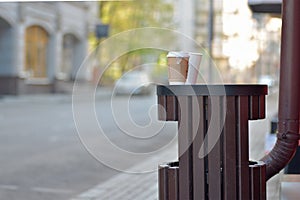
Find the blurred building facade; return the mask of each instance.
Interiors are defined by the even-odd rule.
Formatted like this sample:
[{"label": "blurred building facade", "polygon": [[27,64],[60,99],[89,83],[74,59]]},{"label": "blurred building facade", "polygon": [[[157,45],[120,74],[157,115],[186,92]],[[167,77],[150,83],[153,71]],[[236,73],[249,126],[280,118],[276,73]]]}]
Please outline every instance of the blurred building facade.
[{"label": "blurred building facade", "polygon": [[87,54],[88,40],[88,35],[94,28],[96,21],[97,9],[96,2],[50,2],[26,3],[15,2],[11,3],[0,3],[0,94],[16,94],[48,92],[55,92],[60,90],[60,85],[71,80],[74,80],[76,73]]},{"label": "blurred building facade", "polygon": [[[177,19],[179,27],[179,31],[191,37],[206,50],[210,52],[212,58],[222,75],[224,82],[257,82],[260,76],[267,74],[272,74],[276,76],[278,72],[279,62],[280,40],[280,32],[281,24],[280,15],[255,14],[249,9],[248,0],[194,0],[187,2],[183,0],[176,0],[176,6],[178,15]],[[212,2],[213,18],[210,25],[210,8]],[[208,30],[212,26],[212,31]],[[212,36],[212,41],[208,40]],[[204,68],[209,66],[201,66]]]}]

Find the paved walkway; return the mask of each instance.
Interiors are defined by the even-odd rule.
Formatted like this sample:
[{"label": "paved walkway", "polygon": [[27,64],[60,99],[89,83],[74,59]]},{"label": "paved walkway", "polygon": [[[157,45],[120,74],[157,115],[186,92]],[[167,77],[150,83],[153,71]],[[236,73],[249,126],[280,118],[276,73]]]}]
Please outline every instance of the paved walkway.
[{"label": "paved walkway", "polygon": [[[112,178],[107,181],[100,184],[81,194],[76,197],[72,198],[72,200],[154,200],[158,199],[158,175],[156,171],[149,173],[137,174],[121,173]],[[167,162],[176,160],[177,155],[177,148],[175,145],[169,149],[170,150],[157,155],[158,157],[164,158]],[[154,163],[157,159],[149,159],[143,163],[139,165],[135,166],[128,171],[139,171]]]},{"label": "paved walkway", "polygon": [[[151,173],[137,174],[121,173],[104,182],[100,183],[94,187],[72,198],[72,200],[128,200],[154,200],[158,199],[158,178],[157,171]],[[269,124],[269,120],[263,120],[259,122],[250,122],[250,157],[254,159],[258,159],[262,157],[264,153],[264,141],[265,135],[268,131]],[[5,101],[9,102],[16,101],[29,101],[33,103],[36,101],[41,102],[41,100],[54,101],[52,102],[63,101],[71,101],[71,95],[55,95],[51,94],[51,98],[46,95],[33,95],[14,97],[5,96],[1,101]],[[280,176],[276,176],[267,182],[267,200],[279,200],[280,184]],[[162,158],[167,162],[176,160],[177,148],[175,145],[172,149],[157,156]],[[274,99],[270,101],[269,100],[267,105],[269,113],[267,117],[270,118],[273,116],[277,106],[276,97],[268,97]],[[111,92],[111,88],[104,88],[96,92],[96,98],[105,98],[110,96]],[[156,159],[148,159],[143,163],[133,168],[138,169],[143,169],[144,167],[154,163]]]},{"label": "paved walkway", "polygon": [[[72,200],[121,200],[154,200],[158,199],[158,177],[157,172],[142,174],[133,174],[121,173],[116,176],[105,182],[101,183],[93,188],[73,198]],[[249,129],[250,127],[250,158],[255,160],[261,158],[264,154],[264,141],[265,135],[269,129],[269,119],[254,122],[250,122]],[[280,176],[277,175],[267,182],[267,200],[279,200],[280,182]],[[270,97],[267,105],[268,109],[267,118],[272,118],[276,111],[277,104],[276,97],[272,96],[274,97]],[[156,156],[161,156],[167,162],[175,160],[174,156],[174,152],[178,152],[175,146],[172,150],[163,154]],[[138,166],[134,166],[138,169],[141,169],[151,163],[153,164],[153,160],[148,160]]]},{"label": "paved walkway", "polygon": [[[0,101],[3,102],[9,103],[24,102],[29,102],[33,103],[37,102],[39,103],[43,102],[47,103],[68,102],[72,102],[73,87],[70,87],[67,93],[60,93],[32,94],[25,94],[14,96],[16,95],[6,95],[0,96]],[[98,87],[96,91],[94,89],[96,88],[94,88],[90,85],[85,84],[80,88],[78,88],[78,93],[76,94],[80,94],[80,98],[83,100],[87,99],[86,98],[86,94],[93,94],[95,95],[95,99],[110,98],[112,97],[112,88],[110,87]]]},{"label": "paved walkway", "polygon": [[[142,174],[137,174],[121,173],[112,178],[107,181],[102,183],[79,195],[71,199],[72,200],[129,200],[158,200],[158,175],[156,170],[155,172]],[[268,200],[279,200],[279,193],[280,189],[279,180],[279,176],[275,176],[268,182],[267,189],[267,193]],[[166,161],[172,161],[174,157],[174,153],[168,153],[158,155],[166,159]],[[152,160],[148,160],[140,165],[134,167],[138,169],[142,169],[147,166],[151,163],[153,163]],[[174,146],[174,151],[177,151]]]}]

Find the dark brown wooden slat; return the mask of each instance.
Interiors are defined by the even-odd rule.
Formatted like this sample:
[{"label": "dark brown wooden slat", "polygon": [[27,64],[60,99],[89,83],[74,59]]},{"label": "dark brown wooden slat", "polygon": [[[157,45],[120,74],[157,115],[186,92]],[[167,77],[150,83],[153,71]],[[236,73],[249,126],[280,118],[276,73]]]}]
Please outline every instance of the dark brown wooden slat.
[{"label": "dark brown wooden slat", "polygon": [[250,172],[250,182],[251,200],[263,200],[261,199],[260,198],[260,170],[261,166],[257,165],[251,165],[249,166]]},{"label": "dark brown wooden slat", "polygon": [[236,111],[235,98],[234,96],[230,96],[226,98],[226,115],[223,133],[224,142],[223,147],[223,182],[224,200],[236,200],[237,198],[237,175],[236,168],[237,164],[236,141],[236,126],[234,122],[236,121]]},{"label": "dark brown wooden slat", "polygon": [[260,95],[259,98],[259,119],[264,119],[265,117],[265,103],[266,105],[265,100],[265,95]]},{"label": "dark brown wooden slat", "polygon": [[265,163],[261,162],[259,163],[261,167],[260,168],[260,199],[265,200],[266,200],[267,197],[266,192],[266,181],[267,183],[266,176],[266,167]]},{"label": "dark brown wooden slat", "polygon": [[259,96],[249,96],[249,107],[250,105],[249,112],[249,120],[255,120],[259,119]]},{"label": "dark brown wooden slat", "polygon": [[204,97],[200,96],[201,97],[192,97],[192,112],[193,122],[192,126],[193,138],[193,178],[194,176],[193,183],[194,199],[204,200],[205,198],[205,189],[206,185],[205,176],[206,172],[205,171],[205,167],[204,158],[199,158],[199,153],[200,149],[203,144],[204,138],[206,132],[205,121],[206,105],[205,107]]},{"label": "dark brown wooden slat", "polygon": [[237,123],[236,121],[237,127],[237,139],[238,165],[237,167],[238,171],[239,199],[242,200],[246,200],[250,199],[250,195],[249,174],[249,166],[248,168],[249,155],[248,151],[249,147],[248,140],[248,114],[249,110],[248,101],[248,97],[246,96],[239,96],[236,98],[237,108]]},{"label": "dark brown wooden slat", "polygon": [[168,170],[169,166],[164,164],[159,166],[158,176],[159,180],[159,200],[169,200],[168,197]]},{"label": "dark brown wooden slat", "polygon": [[[221,149],[221,145],[219,135],[220,137],[221,131],[221,127],[220,123],[221,119],[220,97],[216,96],[211,96],[213,97],[209,97],[208,106],[208,130],[207,134],[208,140],[208,151],[209,151],[210,146],[213,145],[213,146],[210,152],[208,152],[208,189],[209,194],[208,192],[209,199],[221,200],[222,193],[221,184],[221,153],[220,155]],[[218,141],[215,143],[216,139]]]},{"label": "dark brown wooden slat", "polygon": [[178,112],[179,114],[178,109],[178,100],[176,96],[175,99],[173,101],[174,114],[173,119],[174,121],[178,121]]},{"label": "dark brown wooden slat", "polygon": [[158,109],[158,119],[161,120],[166,121],[166,116],[167,112],[166,107],[167,109],[166,100],[166,96],[162,95],[161,95],[159,96],[158,97],[158,104],[160,107]]},{"label": "dark brown wooden slat", "polygon": [[178,114],[176,98],[175,96],[166,96],[166,100],[167,114],[166,112],[167,118],[166,116],[167,121],[176,121],[179,119],[177,118]]},{"label": "dark brown wooden slat", "polygon": [[168,172],[168,196],[169,200],[179,200],[179,188],[178,176],[179,168],[177,167],[169,167]]},{"label": "dark brown wooden slat", "polygon": [[179,130],[178,128],[178,133],[179,167],[179,182],[180,180],[179,189],[179,200],[193,200],[193,179],[192,164],[193,166],[192,159],[192,136],[192,110],[191,97],[185,96],[178,96],[179,113],[178,120]]}]

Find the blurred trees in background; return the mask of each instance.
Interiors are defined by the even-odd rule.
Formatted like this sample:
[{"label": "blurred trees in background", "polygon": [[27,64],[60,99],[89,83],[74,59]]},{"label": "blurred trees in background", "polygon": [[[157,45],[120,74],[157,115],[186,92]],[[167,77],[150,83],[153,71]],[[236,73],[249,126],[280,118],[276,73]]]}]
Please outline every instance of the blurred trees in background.
[{"label": "blurred trees in background", "polygon": [[100,16],[102,23],[110,25],[111,29],[111,34],[115,34],[130,29],[148,27],[164,27],[168,25],[172,21],[173,15],[173,5],[162,0],[136,0],[134,1],[106,1],[100,2]]},{"label": "blurred trees in background", "polygon": [[[99,2],[99,10],[100,16],[99,16],[101,23],[109,25],[109,37],[125,31],[137,28],[152,27],[172,28],[173,24],[173,5],[164,0],[135,0],[133,1],[103,1]],[[148,73],[155,76],[162,76],[166,71],[165,67],[162,66],[161,55],[165,55],[166,51],[154,49],[148,48],[150,49],[139,49],[128,52],[112,62],[103,75],[101,81],[102,84],[110,84],[120,77],[125,72],[137,67],[141,69],[146,67]],[[101,49],[101,52],[99,53],[100,67],[103,68],[108,64],[105,58],[105,56],[118,47],[117,46],[107,49]],[[131,49],[130,46],[139,46],[138,42],[144,42],[134,38],[129,38],[125,45],[128,45],[128,49]],[[91,40],[94,47],[98,44],[93,37]],[[141,67],[137,66],[144,65]]]}]

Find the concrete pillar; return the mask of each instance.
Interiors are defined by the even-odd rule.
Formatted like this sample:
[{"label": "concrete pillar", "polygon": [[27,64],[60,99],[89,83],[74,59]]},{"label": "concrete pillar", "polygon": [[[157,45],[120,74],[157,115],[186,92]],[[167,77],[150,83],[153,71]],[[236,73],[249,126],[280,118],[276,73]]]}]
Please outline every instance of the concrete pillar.
[{"label": "concrete pillar", "polygon": [[[87,55],[88,41],[85,39],[81,39],[76,46],[74,54],[75,55],[74,58],[73,66],[71,74],[71,78],[74,80],[76,77],[77,73],[79,69],[83,63]],[[81,79],[82,80],[86,80],[87,78],[87,74],[79,74],[77,78]]]},{"label": "concrete pillar", "polygon": [[25,27],[23,23],[19,23],[15,28],[14,26],[15,38],[15,66],[16,72],[19,77],[24,78],[26,77],[26,73],[24,69],[25,55],[25,33]]},{"label": "concrete pillar", "polygon": [[54,58],[55,56],[55,60],[54,67],[53,65],[55,75],[54,75],[56,79],[58,77],[61,69],[62,59],[63,59],[62,56],[63,41],[63,37],[61,32],[59,31],[58,31],[55,36],[55,49],[54,54],[55,52]]},{"label": "concrete pillar", "polygon": [[52,83],[54,79],[55,75],[55,71],[56,57],[56,41],[57,39],[55,33],[52,34],[54,35],[50,35],[49,40],[48,46],[47,59],[47,77],[50,81]]}]

